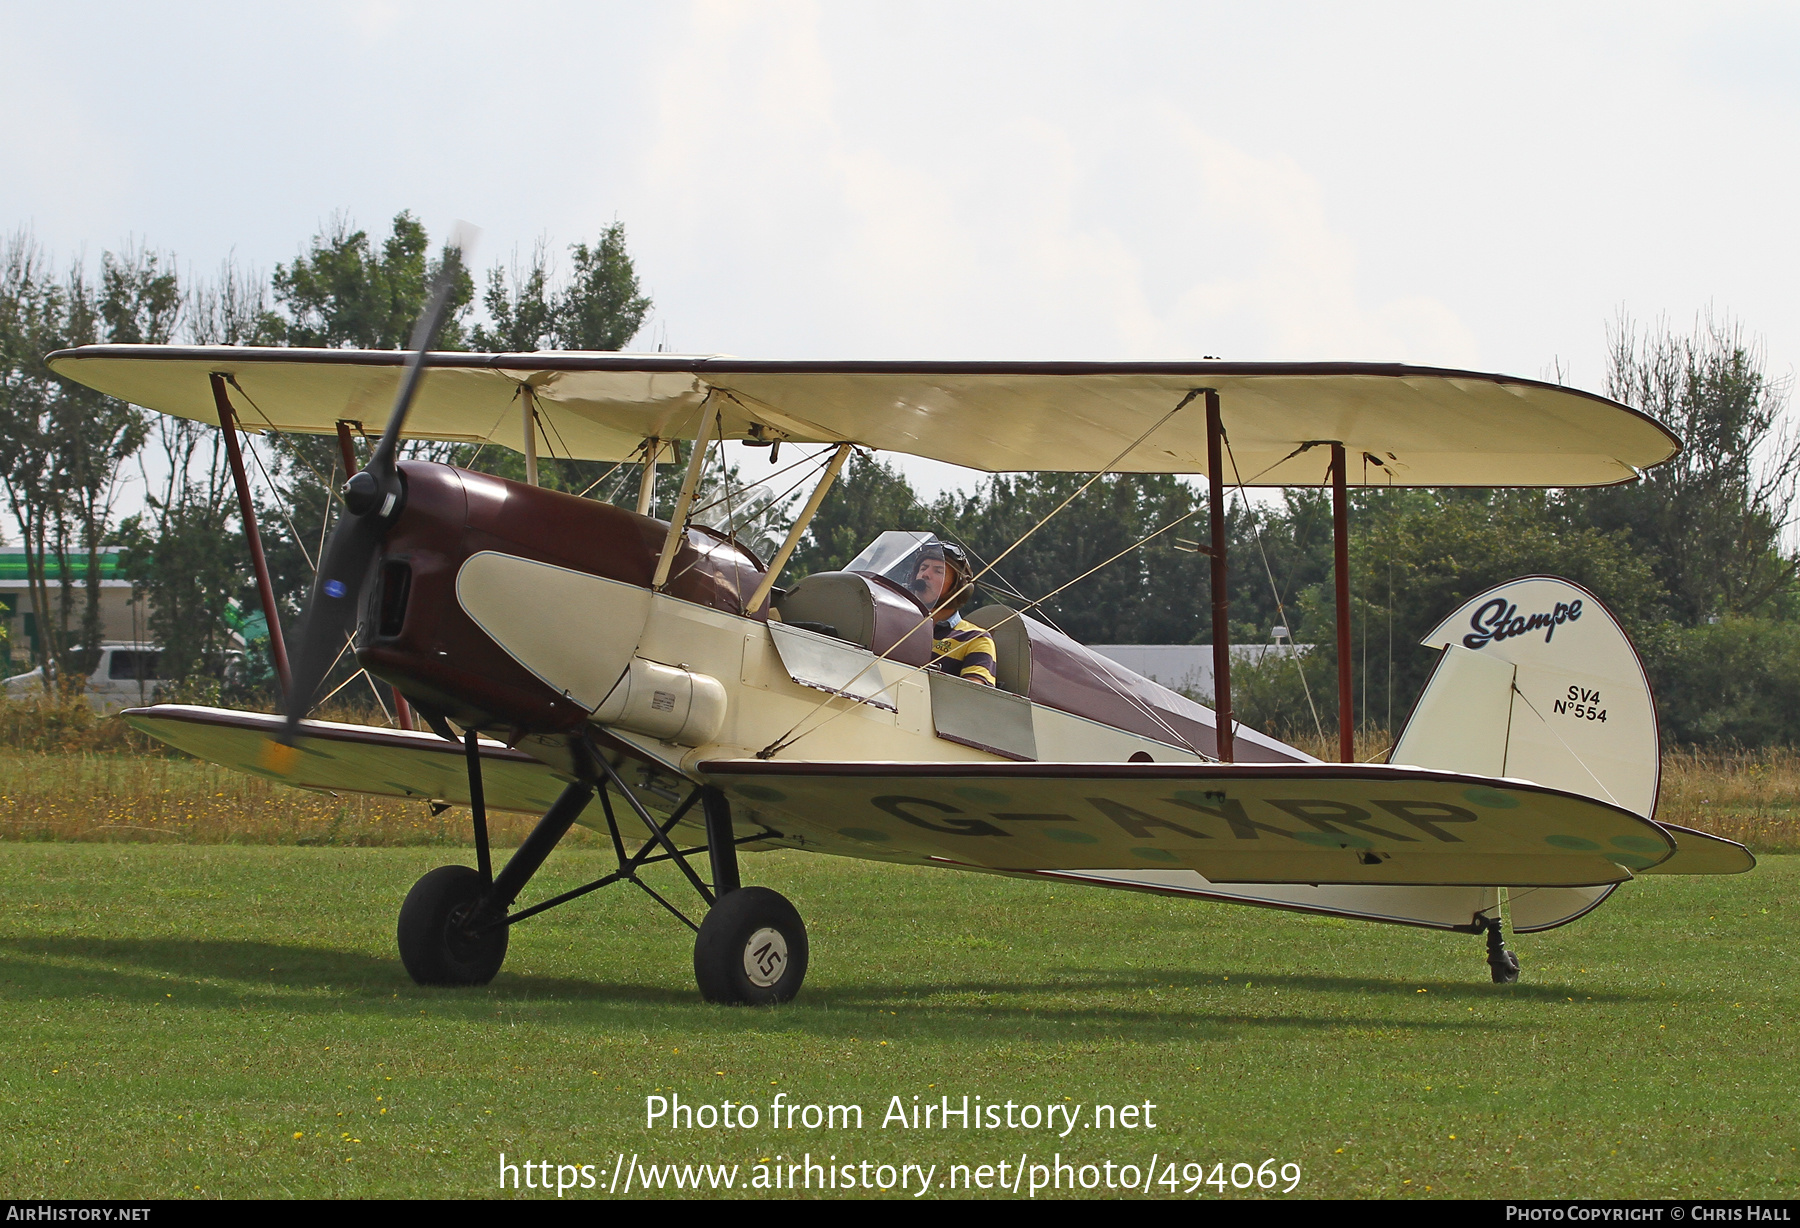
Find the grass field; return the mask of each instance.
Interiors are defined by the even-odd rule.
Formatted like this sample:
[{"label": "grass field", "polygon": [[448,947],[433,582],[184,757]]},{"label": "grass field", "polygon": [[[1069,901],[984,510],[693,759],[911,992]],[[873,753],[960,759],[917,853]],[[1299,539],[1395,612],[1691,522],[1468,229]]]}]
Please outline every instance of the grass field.
[{"label": "grass field", "polygon": [[[0,980],[8,1058],[0,1070],[0,1171],[9,1197],[498,1195],[499,1158],[594,1166],[604,1188],[616,1159],[740,1163],[740,1186],[762,1157],[937,1166],[1064,1161],[1145,1165],[1287,1161],[1301,1166],[1296,1196],[1793,1197],[1800,1193],[1795,903],[1800,857],[1767,857],[1753,874],[1725,879],[1643,879],[1570,928],[1517,938],[1526,980],[1491,986],[1475,938],[784,853],[747,858],[746,877],[790,894],[810,924],[814,963],[800,1001],[781,1009],[708,1008],[692,991],[689,938],[645,899],[614,888],[519,926],[505,971],[483,990],[423,990],[409,983],[393,952],[394,911],[411,881],[454,849],[0,842],[8,905],[0,922]],[[920,1131],[880,1125],[892,1096],[1061,1105],[1153,1103],[1156,1129]],[[645,1097],[676,1092],[689,1102],[763,1105],[758,1129],[645,1129]],[[778,1093],[800,1103],[861,1104],[864,1129],[770,1129],[767,1106]],[[554,857],[528,899],[604,872],[598,852],[577,849]]]}]

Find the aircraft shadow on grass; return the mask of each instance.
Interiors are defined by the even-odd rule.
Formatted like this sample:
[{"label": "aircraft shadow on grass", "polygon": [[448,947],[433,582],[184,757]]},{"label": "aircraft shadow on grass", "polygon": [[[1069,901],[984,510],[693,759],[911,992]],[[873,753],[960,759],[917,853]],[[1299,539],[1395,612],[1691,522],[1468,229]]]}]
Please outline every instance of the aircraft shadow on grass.
[{"label": "aircraft shadow on grass", "polygon": [[[1071,969],[1054,980],[975,979],[819,986],[802,1007],[722,1010],[697,1006],[684,987],[503,973],[490,987],[424,990],[412,984],[398,960],[330,948],[238,940],[16,937],[0,939],[0,1000],[108,998],[187,1010],[262,1005],[290,1013],[415,1013],[420,1002],[434,1003],[435,1012],[476,1021],[524,1010],[545,1023],[607,1023],[609,1014],[628,1010],[633,1027],[647,1025],[646,1007],[690,1028],[700,1021],[720,1030],[786,1031],[851,1038],[879,1029],[932,1031],[932,1023],[953,1021],[959,1038],[1009,1039],[1073,1025],[1141,1039],[1219,1038],[1279,1028],[1364,1028],[1426,1032],[1448,1029],[1505,1030],[1538,1026],[1528,1019],[1431,1019],[1370,1011],[1286,1010],[1270,993],[1292,993],[1302,1007],[1310,994],[1354,995],[1374,1006],[1427,1008],[1438,1003],[1598,1004],[1659,1003],[1656,993],[1584,993],[1586,987],[1550,984],[1498,986],[1412,979],[1249,972]],[[1121,1005],[1116,995],[1147,992],[1188,994],[1199,989],[1211,995],[1203,1002]]]}]

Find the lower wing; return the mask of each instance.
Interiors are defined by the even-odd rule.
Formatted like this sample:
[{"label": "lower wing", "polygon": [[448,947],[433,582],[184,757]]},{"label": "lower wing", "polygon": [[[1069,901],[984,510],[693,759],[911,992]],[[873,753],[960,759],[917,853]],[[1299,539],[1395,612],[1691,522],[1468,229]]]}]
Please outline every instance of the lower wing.
[{"label": "lower wing", "polygon": [[[312,789],[442,801],[466,806],[469,797],[464,747],[431,734],[309,720],[302,722],[297,753],[288,772],[275,771],[263,765],[264,748],[283,728],[280,716],[183,705],[159,705],[126,711],[123,716],[131,726],[196,757],[285,784]],[[492,809],[536,813],[547,810],[569,780],[532,756],[485,739],[479,743],[485,802]]]},{"label": "lower wing", "polygon": [[750,816],[803,847],[857,856],[1016,872],[1187,869],[1219,884],[1384,884],[1429,886],[1596,887],[1656,871],[1719,873],[1750,868],[1749,853],[1727,840],[1671,830],[1605,801],[1517,780],[1385,765],[1282,764],[844,763],[731,760],[704,762],[699,770]]}]

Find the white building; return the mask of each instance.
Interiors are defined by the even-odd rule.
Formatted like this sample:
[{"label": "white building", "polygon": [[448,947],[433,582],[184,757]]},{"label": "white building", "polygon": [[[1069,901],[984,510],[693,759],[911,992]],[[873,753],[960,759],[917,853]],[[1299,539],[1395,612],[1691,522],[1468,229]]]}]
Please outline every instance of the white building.
[{"label": "white building", "polygon": [[[1211,645],[1164,645],[1096,644],[1088,646],[1094,651],[1143,676],[1171,689],[1209,703],[1214,699],[1213,653]],[[1312,645],[1275,644],[1234,644],[1229,648],[1234,663],[1259,661],[1268,653],[1275,652],[1285,656],[1292,653],[1305,654]]]},{"label": "white building", "polygon": [[[6,633],[0,644],[0,676],[29,670],[38,659],[39,634],[27,577],[27,564],[24,547],[0,547],[0,626]],[[103,550],[100,554],[102,640],[116,642],[135,642],[149,640],[146,602],[134,601],[130,581],[118,575],[118,550]],[[78,553],[69,560],[73,581],[70,626],[78,631],[86,607],[87,555]],[[62,591],[59,569],[53,559],[48,579],[52,605],[60,604]]]}]

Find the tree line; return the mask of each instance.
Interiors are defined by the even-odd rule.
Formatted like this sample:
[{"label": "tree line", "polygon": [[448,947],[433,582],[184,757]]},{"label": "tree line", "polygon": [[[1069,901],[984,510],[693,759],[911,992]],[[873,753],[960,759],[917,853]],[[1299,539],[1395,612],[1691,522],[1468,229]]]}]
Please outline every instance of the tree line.
[{"label": "tree line", "polygon": [[[77,263],[60,270],[27,232],[0,248],[0,487],[33,567],[30,602],[49,658],[62,662],[99,643],[98,587],[75,585],[56,561],[119,547],[125,572],[150,603],[150,632],[165,649],[165,674],[217,687],[233,612],[258,609],[234,494],[217,429],[142,411],[52,375],[42,361],[51,350],[99,341],[401,348],[433,277],[448,262],[458,287],[441,347],[492,351],[625,348],[652,311],[618,223],[556,255],[547,241],[478,279],[405,212],[379,237],[337,218],[265,276],[227,261],[210,276],[180,276],[173,256],[136,245],[102,255],[97,277]],[[1788,381],[1768,375],[1760,349],[1736,325],[1703,318],[1689,333],[1620,319],[1609,331],[1606,394],[1660,418],[1688,442],[1678,458],[1625,486],[1576,491],[1353,489],[1351,523],[1354,669],[1360,725],[1390,731],[1403,722],[1436,657],[1416,643],[1451,608],[1489,585],[1534,571],[1564,575],[1593,589],[1617,612],[1643,651],[1672,741],[1755,745],[1800,742],[1800,561],[1790,543],[1800,443],[1785,427]],[[1211,640],[1204,492],[1180,477],[1106,475],[989,571],[974,601],[1022,605],[1086,643],[1204,643]],[[1330,498],[1321,461],[1320,486],[1233,500],[1228,527],[1233,642],[1266,644],[1278,624],[1308,651],[1273,654],[1234,673],[1242,718],[1278,734],[1336,731]],[[999,474],[968,490],[922,500],[895,465],[858,453],[822,507],[787,575],[840,567],[884,529],[923,529],[963,543],[979,566],[997,557],[1093,475]],[[269,434],[253,448],[262,530],[284,619],[298,616],[343,475],[333,438]],[[637,468],[540,457],[544,485],[630,505],[636,500]],[[520,478],[524,459],[508,448],[418,443],[412,453]],[[767,552],[795,506],[765,493],[755,546]],[[121,482],[134,471],[150,483],[141,513],[118,518]],[[244,702],[271,698],[267,664],[234,682]],[[659,506],[668,508],[681,468],[664,454]],[[753,476],[723,471],[740,510]]]},{"label": "tree line", "polygon": [[[266,276],[228,260],[211,276],[180,276],[174,256],[139,245],[102,253],[98,280],[78,261],[61,269],[28,231],[17,232],[0,245],[0,489],[28,555],[28,603],[49,669],[64,674],[101,642],[100,587],[78,583],[71,560],[87,556],[86,575],[97,575],[100,551],[118,547],[124,572],[149,602],[148,631],[163,647],[163,675],[218,679],[232,640],[229,624],[258,606],[220,432],[202,424],[149,413],[54,375],[43,360],[55,350],[98,342],[392,348],[404,346],[437,272],[450,263],[455,286],[451,316],[436,343],[440,348],[477,350],[618,349],[639,332],[653,305],[639,285],[621,223],[567,249],[568,268],[559,270],[547,242],[539,242],[525,261],[489,268],[478,304],[474,277],[453,249],[433,247],[424,225],[403,211],[382,237],[337,218]],[[272,433],[253,447],[258,517],[282,611],[294,618],[303,604],[337,488],[345,478],[335,439]],[[504,449],[409,444],[417,453],[519,476],[523,461]],[[539,467],[548,485],[573,486],[591,467],[548,459]],[[123,485],[134,473],[146,483],[142,512],[117,516]],[[247,685],[267,687],[273,681],[264,660]]]}]

